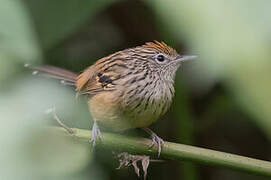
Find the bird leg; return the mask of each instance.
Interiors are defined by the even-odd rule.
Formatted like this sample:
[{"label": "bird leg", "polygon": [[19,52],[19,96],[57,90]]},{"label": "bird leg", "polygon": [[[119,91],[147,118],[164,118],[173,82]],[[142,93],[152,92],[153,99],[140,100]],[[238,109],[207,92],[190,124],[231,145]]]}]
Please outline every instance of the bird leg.
[{"label": "bird leg", "polygon": [[158,156],[159,158],[161,151],[163,143],[164,145],[164,140],[161,138],[155,133],[150,129],[148,128],[141,128],[151,136],[152,142],[149,147],[150,148],[151,148],[155,145],[153,144],[157,144],[158,148]]},{"label": "bird leg", "polygon": [[102,139],[101,131],[100,130],[97,124],[97,122],[95,119],[92,127],[92,133],[90,141],[92,143],[93,147],[96,145],[96,140],[98,139]]}]

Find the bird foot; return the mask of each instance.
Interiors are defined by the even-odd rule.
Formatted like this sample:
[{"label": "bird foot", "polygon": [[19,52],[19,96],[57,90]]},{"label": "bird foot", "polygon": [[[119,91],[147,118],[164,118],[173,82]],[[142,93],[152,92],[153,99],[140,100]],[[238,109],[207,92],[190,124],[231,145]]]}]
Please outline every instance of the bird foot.
[{"label": "bird foot", "polygon": [[152,142],[149,146],[149,148],[152,148],[156,143],[158,147],[158,156],[159,158],[162,149],[163,143],[164,145],[164,140],[158,136],[158,135],[148,128],[143,128],[144,132],[145,131],[151,136]]},{"label": "bird foot", "polygon": [[92,143],[93,147],[95,147],[96,143],[96,142],[99,138],[100,141],[102,138],[101,132],[98,126],[96,121],[95,120],[92,128],[92,132],[91,139],[90,138],[89,142]]},{"label": "bird foot", "polygon": [[156,143],[158,147],[158,158],[160,156],[161,150],[164,143],[164,140],[154,133],[152,135],[151,133],[152,142],[149,147],[152,148]]}]

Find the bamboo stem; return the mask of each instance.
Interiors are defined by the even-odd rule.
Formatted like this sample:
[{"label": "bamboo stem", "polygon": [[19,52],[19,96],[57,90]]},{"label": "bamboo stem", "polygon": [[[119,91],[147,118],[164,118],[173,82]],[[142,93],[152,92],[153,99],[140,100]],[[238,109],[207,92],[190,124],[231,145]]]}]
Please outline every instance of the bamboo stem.
[{"label": "bamboo stem", "polygon": [[[255,159],[238,155],[231,154],[208,149],[202,148],[181,144],[174,143],[165,141],[160,157],[163,159],[168,159],[180,161],[184,161],[184,160],[196,162],[203,164],[210,165],[219,166],[224,167],[255,174],[267,176],[271,177],[271,162],[262,160]],[[151,149],[147,148],[151,142],[151,140],[144,138],[129,137],[117,134],[109,133],[102,133],[103,138],[102,141],[97,142],[97,145],[101,147],[114,150],[118,150],[130,153],[139,154],[152,155],[157,156],[157,146],[155,146]],[[68,134],[81,141],[88,142],[91,136],[91,130],[86,130],[74,128],[71,128],[73,132]],[[67,132],[64,128],[60,127],[54,127],[58,131]]]}]

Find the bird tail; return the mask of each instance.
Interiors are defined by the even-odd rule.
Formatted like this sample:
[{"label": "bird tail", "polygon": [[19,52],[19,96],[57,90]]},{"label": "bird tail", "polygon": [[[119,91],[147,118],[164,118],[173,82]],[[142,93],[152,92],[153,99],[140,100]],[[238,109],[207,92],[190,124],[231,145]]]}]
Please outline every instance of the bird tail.
[{"label": "bird tail", "polygon": [[34,66],[27,64],[25,64],[25,67],[29,68],[33,70],[33,75],[39,74],[39,75],[51,78],[60,80],[62,84],[70,85],[75,86],[77,79],[78,74],[74,72],[57,67],[48,65],[38,66]]}]

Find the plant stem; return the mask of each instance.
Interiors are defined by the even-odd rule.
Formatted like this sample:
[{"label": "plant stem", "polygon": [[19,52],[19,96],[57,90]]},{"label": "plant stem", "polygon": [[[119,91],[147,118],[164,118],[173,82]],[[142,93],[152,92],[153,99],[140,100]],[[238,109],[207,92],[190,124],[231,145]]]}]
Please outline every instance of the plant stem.
[{"label": "plant stem", "polygon": [[[203,164],[218,166],[224,167],[255,174],[271,177],[271,162],[262,160],[255,159],[247,157],[226,153],[213,150],[202,148],[181,144],[174,143],[165,141],[160,157],[164,159],[169,159],[179,161],[184,161],[184,160],[196,162]],[[150,149],[148,147],[151,143],[151,139],[124,136],[119,134],[107,133],[103,132],[102,135],[103,136],[102,141],[98,142],[97,145],[103,148],[122,151],[130,153],[139,154],[152,155],[157,156],[157,145]],[[74,128],[71,128],[73,132],[68,134],[72,136],[83,142],[88,142],[91,136],[91,130],[86,130]],[[57,131],[61,131],[67,134],[67,130],[61,127],[54,127]]]},{"label": "plant stem", "polygon": [[[187,90],[183,83],[176,83],[175,86],[176,93],[175,98],[173,109],[173,111],[175,115],[174,119],[177,119],[175,120],[176,126],[175,124],[177,134],[176,135],[176,142],[179,143],[189,144],[193,144],[194,140],[194,119],[193,115],[190,111],[189,107],[189,102],[188,97]],[[185,162],[187,163],[183,163],[179,166],[181,166],[182,179],[197,180],[199,179],[199,175],[195,164],[190,162]],[[179,82],[183,79],[177,76],[176,81]]]}]

